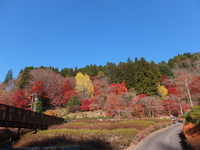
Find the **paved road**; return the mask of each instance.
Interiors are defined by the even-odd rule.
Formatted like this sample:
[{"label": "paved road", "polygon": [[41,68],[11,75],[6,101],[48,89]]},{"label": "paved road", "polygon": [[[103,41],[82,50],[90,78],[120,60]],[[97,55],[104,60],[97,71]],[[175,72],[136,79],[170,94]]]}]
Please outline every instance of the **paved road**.
[{"label": "paved road", "polygon": [[136,146],[135,150],[187,150],[187,148],[185,142],[183,141],[183,137],[184,138],[181,130],[183,125],[182,123],[177,123],[167,128],[157,132],[149,136],[143,140]]}]

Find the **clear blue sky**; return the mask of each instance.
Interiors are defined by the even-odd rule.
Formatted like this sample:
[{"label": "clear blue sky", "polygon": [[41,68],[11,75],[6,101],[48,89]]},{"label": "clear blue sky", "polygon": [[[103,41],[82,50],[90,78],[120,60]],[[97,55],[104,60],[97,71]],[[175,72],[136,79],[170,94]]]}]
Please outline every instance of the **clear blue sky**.
[{"label": "clear blue sky", "polygon": [[61,69],[65,68],[76,67],[80,68],[91,64],[104,65],[108,62],[113,62],[117,64],[121,61],[126,62],[129,56],[133,61],[135,57],[139,58],[143,57],[148,61],[152,60],[156,63],[163,61],[167,61],[178,54],[200,52],[200,0],[0,0],[0,81],[4,81],[6,75],[8,70],[12,69],[14,78],[16,78],[20,70],[28,66],[38,67],[43,66],[49,67],[50,66]]}]

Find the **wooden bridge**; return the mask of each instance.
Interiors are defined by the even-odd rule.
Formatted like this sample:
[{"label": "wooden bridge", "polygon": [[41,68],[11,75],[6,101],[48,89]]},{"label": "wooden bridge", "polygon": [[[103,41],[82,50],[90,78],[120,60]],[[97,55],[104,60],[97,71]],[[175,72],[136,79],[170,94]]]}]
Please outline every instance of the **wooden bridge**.
[{"label": "wooden bridge", "polygon": [[44,114],[18,108],[6,105],[0,104],[0,127],[5,127],[18,128],[19,130],[22,128],[33,129],[37,130],[40,129],[44,130],[48,128],[48,126],[62,124],[64,121],[64,119],[53,116],[46,115]]}]

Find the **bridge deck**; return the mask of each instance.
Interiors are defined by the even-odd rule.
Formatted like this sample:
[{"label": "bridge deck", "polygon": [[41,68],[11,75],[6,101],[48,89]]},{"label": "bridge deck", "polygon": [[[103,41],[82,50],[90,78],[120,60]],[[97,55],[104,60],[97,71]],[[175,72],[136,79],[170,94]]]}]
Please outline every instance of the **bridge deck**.
[{"label": "bridge deck", "polygon": [[6,105],[0,104],[0,127],[7,127],[18,128],[39,129],[44,129],[42,130],[49,128],[47,127],[53,125],[62,124],[64,121],[64,119],[39,113],[14,107]]}]

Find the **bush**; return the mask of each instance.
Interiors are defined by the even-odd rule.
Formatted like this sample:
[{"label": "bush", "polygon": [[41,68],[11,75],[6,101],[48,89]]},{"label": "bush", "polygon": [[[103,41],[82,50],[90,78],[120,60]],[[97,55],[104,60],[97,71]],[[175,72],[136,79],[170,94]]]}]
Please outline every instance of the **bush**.
[{"label": "bush", "polygon": [[50,110],[46,110],[44,113],[44,114],[52,116],[54,116],[58,117],[58,115],[55,110],[54,110],[48,109]]},{"label": "bush", "polygon": [[183,116],[186,120],[186,124],[184,125],[182,131],[183,129],[184,136],[185,134],[187,144],[191,147],[196,150],[199,150],[200,144],[199,145],[200,135],[200,106],[196,106],[192,108],[190,108],[190,111]]},{"label": "bush", "polygon": [[148,121],[136,121],[132,120],[126,121],[115,121],[107,120],[103,121],[95,120],[88,120],[83,122],[83,120],[78,120],[74,122],[70,122],[63,125],[58,125],[50,127],[49,129],[61,129],[65,128],[72,129],[84,129],[101,130],[105,129],[110,130],[126,128],[125,129],[131,128],[135,128],[141,130],[145,129],[146,128],[151,125],[154,125],[155,123],[156,122]]},{"label": "bush", "polygon": [[[119,120],[78,120],[74,121],[71,121],[65,124],[52,126],[48,129],[50,130],[38,132],[37,134],[28,135],[23,138],[16,144],[15,148],[22,147],[48,146],[52,146],[82,145],[83,150],[87,149],[102,150],[100,149],[109,150],[121,150],[126,148],[130,146],[130,145],[134,140],[134,144],[138,142],[145,136],[154,131],[164,127],[165,126],[170,124],[170,122],[163,122],[163,119],[160,124],[153,121],[137,120],[123,120],[125,121]],[[138,133],[143,132],[140,134]]]},{"label": "bush", "polygon": [[46,146],[69,145],[73,144],[84,145],[90,145],[93,147],[97,147],[97,145],[99,141],[101,144],[99,148],[100,149],[104,148],[105,149],[112,149],[109,147],[111,147],[116,150],[119,150],[124,148],[128,146],[131,141],[133,141],[134,137],[138,132],[140,130],[134,129],[118,129],[110,131],[111,130],[92,130],[82,129],[78,130],[68,129],[56,129],[52,130],[42,131],[37,134],[34,134],[22,139],[20,143],[19,143],[14,147],[33,147],[40,146],[38,147]]},{"label": "bush", "polygon": [[200,126],[195,126],[197,125],[190,123],[188,123],[184,125],[182,129],[183,132],[186,138],[186,140],[187,144],[195,150],[199,150],[200,145],[199,140],[200,142]]},{"label": "bush", "polygon": [[154,125],[156,123],[152,121],[138,121],[132,120],[134,121],[126,121],[118,122],[122,125],[123,125],[124,128],[129,128],[127,127],[131,128],[129,127],[133,128],[136,128],[140,130],[142,130],[146,128],[151,125]]},{"label": "bush", "polygon": [[[6,140],[13,139],[17,139],[18,138],[17,133],[18,133],[18,129],[16,128],[3,128],[3,126],[0,130],[0,142]],[[24,135],[33,131],[34,130],[28,129],[21,129],[20,134],[20,135]]]},{"label": "bush", "polygon": [[195,106],[197,107],[192,107],[189,112],[182,116],[186,119],[187,124],[188,123],[192,123],[198,126],[200,126],[200,106]]}]

